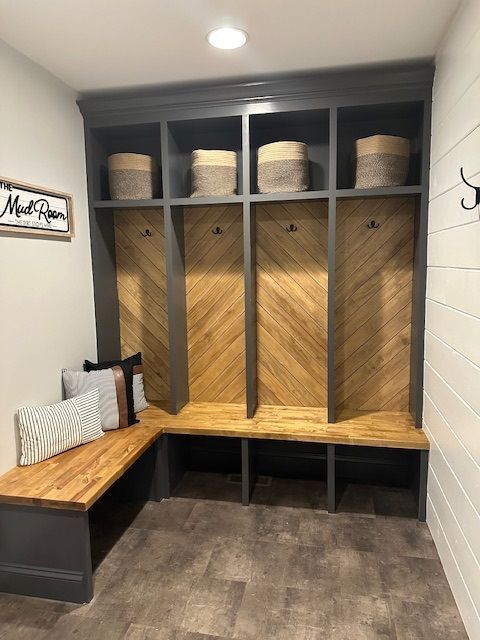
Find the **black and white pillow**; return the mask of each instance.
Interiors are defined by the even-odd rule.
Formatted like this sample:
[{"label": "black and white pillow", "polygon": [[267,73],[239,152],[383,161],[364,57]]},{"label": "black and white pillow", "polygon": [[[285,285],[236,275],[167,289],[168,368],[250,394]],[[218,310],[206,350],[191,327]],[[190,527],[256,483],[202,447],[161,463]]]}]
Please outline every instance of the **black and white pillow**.
[{"label": "black and white pillow", "polygon": [[125,378],[121,367],[116,366],[109,369],[87,372],[82,371],[62,370],[62,376],[66,398],[74,398],[96,388],[99,392],[99,406],[103,431],[112,430],[129,426],[129,422],[127,398]]},{"label": "black and white pillow", "polygon": [[104,435],[101,426],[101,420],[99,408],[99,393],[97,388],[88,393],[56,404],[40,407],[22,407],[18,409],[19,428],[21,443],[21,450],[20,465],[24,466],[34,464],[77,446],[94,440]]},{"label": "black and white pillow", "polygon": [[124,371],[127,384],[131,374],[132,378],[132,391],[134,412],[138,413],[149,407],[145,396],[143,378],[143,369],[141,352],[139,352],[123,360],[107,361],[99,363],[93,363],[87,359],[85,362],[85,371],[89,372],[95,370],[101,370],[117,366],[121,366]]}]

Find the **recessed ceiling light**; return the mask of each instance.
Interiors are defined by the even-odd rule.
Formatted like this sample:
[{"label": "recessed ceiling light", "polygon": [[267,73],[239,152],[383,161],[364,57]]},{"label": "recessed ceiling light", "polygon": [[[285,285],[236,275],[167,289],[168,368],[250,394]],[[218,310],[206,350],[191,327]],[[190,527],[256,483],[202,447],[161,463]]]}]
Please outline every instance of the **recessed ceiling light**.
[{"label": "recessed ceiling light", "polygon": [[224,27],[215,29],[208,33],[207,38],[208,42],[213,46],[220,49],[233,49],[241,47],[247,42],[247,33],[240,29],[228,27]]}]

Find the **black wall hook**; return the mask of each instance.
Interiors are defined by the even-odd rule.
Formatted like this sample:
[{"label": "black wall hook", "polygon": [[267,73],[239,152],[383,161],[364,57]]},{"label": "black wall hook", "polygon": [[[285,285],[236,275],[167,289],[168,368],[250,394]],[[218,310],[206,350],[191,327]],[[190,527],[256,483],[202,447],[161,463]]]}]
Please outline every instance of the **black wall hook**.
[{"label": "black wall hook", "polygon": [[152,235],[151,231],[147,228],[143,234],[141,231],[141,235],[144,237],[152,237]]},{"label": "black wall hook", "polygon": [[380,224],[375,222],[375,220],[371,220],[367,225],[368,228],[373,229],[379,228]]},{"label": "black wall hook", "polygon": [[293,232],[297,231],[297,226],[293,225],[295,224],[291,224],[285,229],[289,232]]},{"label": "black wall hook", "polygon": [[468,182],[464,176],[463,167],[459,170],[463,181],[466,185],[475,190],[475,204],[470,207],[465,205],[465,200],[463,197],[461,201],[461,206],[466,210],[472,210],[476,208],[476,207],[480,205],[480,187],[475,186]]},{"label": "black wall hook", "polygon": [[217,235],[219,235],[224,232],[223,231],[220,227],[217,226],[216,228],[212,230],[212,234]]}]

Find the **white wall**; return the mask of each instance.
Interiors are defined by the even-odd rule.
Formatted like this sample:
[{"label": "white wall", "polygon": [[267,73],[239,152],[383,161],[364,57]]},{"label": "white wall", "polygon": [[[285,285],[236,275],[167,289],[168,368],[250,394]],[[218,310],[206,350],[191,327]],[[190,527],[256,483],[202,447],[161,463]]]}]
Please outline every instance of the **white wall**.
[{"label": "white wall", "polygon": [[82,119],[75,102],[75,93],[51,75],[0,41],[0,176],[15,179],[64,191],[73,194],[76,235],[71,241],[34,238],[0,232],[0,474],[17,463],[14,415],[18,407],[25,404],[47,404],[61,400],[61,367],[79,367],[85,357],[96,358],[92,277],[89,238],[84,149]]},{"label": "white wall", "polygon": [[424,425],[431,442],[427,519],[468,633],[472,639],[480,638],[480,264],[480,210],[466,212],[459,203],[464,196],[470,206],[475,193],[462,183],[459,172],[461,166],[474,184],[480,185],[480,0],[465,0],[453,21],[437,53],[433,108],[428,257]]}]

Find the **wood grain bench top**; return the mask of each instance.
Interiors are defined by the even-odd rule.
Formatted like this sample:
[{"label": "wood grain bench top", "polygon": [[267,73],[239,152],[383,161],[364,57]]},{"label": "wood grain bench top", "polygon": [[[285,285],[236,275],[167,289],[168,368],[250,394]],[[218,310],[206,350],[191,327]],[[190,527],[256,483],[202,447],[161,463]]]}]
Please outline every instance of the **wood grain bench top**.
[{"label": "wood grain bench top", "polygon": [[83,511],[88,510],[112,485],[151,445],[162,433],[161,426],[140,424],[116,431],[107,431],[102,438],[70,450],[37,464],[24,467],[15,467],[0,477],[0,503],[18,504]]},{"label": "wood grain bench top", "polygon": [[411,416],[401,412],[341,412],[337,424],[327,424],[326,409],[274,406],[259,407],[253,420],[245,418],[245,405],[201,403],[190,403],[177,415],[170,415],[155,404],[140,414],[141,420],[139,424],[122,430],[107,432],[104,437],[56,456],[38,464],[26,467],[16,467],[0,477],[0,503],[19,504],[87,511],[162,433],[268,439],[410,449],[418,450],[429,449],[429,442],[422,429],[415,429]]},{"label": "wood grain bench top", "polygon": [[189,403],[178,415],[171,415],[154,405],[142,414],[142,424],[161,424],[164,433],[270,439],[409,449],[429,449],[429,442],[422,429],[416,429],[411,415],[404,412],[374,412],[344,411],[339,414],[337,424],[328,424],[326,409],[278,406],[261,406],[257,409],[255,417],[251,419],[245,418],[245,405],[233,404]]}]

